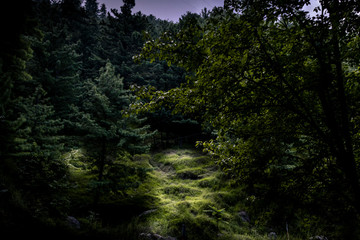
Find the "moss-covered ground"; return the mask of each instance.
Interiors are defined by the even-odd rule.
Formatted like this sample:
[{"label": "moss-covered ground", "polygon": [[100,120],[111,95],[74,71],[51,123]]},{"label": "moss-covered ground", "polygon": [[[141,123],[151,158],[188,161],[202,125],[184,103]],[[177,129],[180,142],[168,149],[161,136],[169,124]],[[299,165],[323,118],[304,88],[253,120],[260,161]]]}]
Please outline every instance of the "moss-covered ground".
[{"label": "moss-covered ground", "polygon": [[147,233],[155,233],[164,236],[171,236],[180,239],[266,239],[247,223],[242,221],[239,212],[243,210],[243,203],[240,190],[232,187],[224,180],[222,175],[209,156],[207,156],[196,150],[184,149],[177,150],[173,149],[169,149],[152,155],[148,161],[154,170],[149,173],[149,180],[143,184],[143,190],[154,199],[153,206],[146,211],[137,218],[138,226],[142,228],[141,231]]},{"label": "moss-covered ground", "polygon": [[[133,187],[128,188],[121,194],[108,193],[101,198],[99,203],[93,210],[90,184],[95,177],[86,161],[81,160],[82,152],[74,152],[66,158],[69,163],[72,179],[74,186],[70,192],[75,215],[82,225],[81,231],[85,234],[91,232],[91,236],[106,236],[110,239],[141,239],[140,234],[158,234],[165,237],[170,236],[179,239],[198,240],[227,239],[256,240],[269,239],[267,231],[260,231],[252,223],[244,222],[239,213],[245,210],[246,198],[242,193],[241,189],[233,187],[216,166],[211,158],[196,150],[190,149],[169,149],[157,153],[131,156],[131,161],[125,162],[133,169],[146,169],[147,177]],[[138,181],[140,178],[129,178],[128,181]],[[288,239],[284,234],[276,239]]]}]

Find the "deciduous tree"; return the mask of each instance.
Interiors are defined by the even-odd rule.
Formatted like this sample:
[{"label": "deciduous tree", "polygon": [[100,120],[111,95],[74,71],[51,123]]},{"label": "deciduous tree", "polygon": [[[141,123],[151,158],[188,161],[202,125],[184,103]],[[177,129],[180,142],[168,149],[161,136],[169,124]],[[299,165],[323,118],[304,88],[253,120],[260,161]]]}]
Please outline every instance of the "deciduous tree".
[{"label": "deciduous tree", "polygon": [[[354,107],[357,94],[350,89],[358,83],[358,60],[350,51],[357,39],[355,32],[359,32],[359,8],[354,1],[321,1],[313,18],[302,9],[310,1],[225,1],[226,10],[214,9],[205,25],[192,18],[178,33],[166,33],[156,40],[148,41],[140,57],[157,58],[182,66],[195,73],[195,77],[189,77],[186,85],[166,92],[154,91],[150,102],[142,105],[148,108],[161,104],[173,105],[177,111],[193,114],[198,113],[205,122],[211,123],[217,131],[217,139],[203,144],[205,148],[219,158],[218,163],[233,179],[246,186],[248,194],[257,197],[258,209],[271,207],[275,221],[279,222],[305,214],[315,215],[328,225],[343,226],[339,234],[348,238],[355,238],[357,216],[360,212],[360,194],[356,145],[358,133],[356,129],[358,112]],[[347,210],[341,210],[340,205],[345,205]],[[145,97],[150,93],[143,92]]]}]

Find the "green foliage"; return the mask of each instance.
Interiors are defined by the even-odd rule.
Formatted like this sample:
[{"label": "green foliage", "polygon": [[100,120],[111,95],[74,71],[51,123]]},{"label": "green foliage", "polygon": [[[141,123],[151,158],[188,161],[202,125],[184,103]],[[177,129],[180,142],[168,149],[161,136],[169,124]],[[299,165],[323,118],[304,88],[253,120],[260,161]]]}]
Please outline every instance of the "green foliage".
[{"label": "green foliage", "polygon": [[204,212],[211,213],[211,216],[216,220],[216,224],[219,231],[219,222],[221,222],[221,221],[227,224],[229,223],[223,220],[224,215],[223,217],[223,215],[225,210],[224,208],[222,209],[217,209],[217,208],[213,206],[208,206],[211,208],[208,210],[204,210]]},{"label": "green foliage", "polygon": [[[100,76],[93,81],[89,80],[84,84],[84,92],[81,98],[81,108],[74,107],[75,112],[72,123],[79,133],[81,141],[88,154],[93,159],[94,169],[98,175],[98,179],[91,182],[91,187],[96,193],[95,198],[95,202],[99,201],[101,195],[110,191],[115,194],[123,194],[123,190],[129,187],[136,187],[139,182],[123,179],[131,175],[139,175],[145,177],[144,173],[138,172],[131,168],[125,167],[124,163],[118,160],[114,159],[121,149],[125,149],[133,153],[143,152],[149,149],[145,142],[146,138],[151,135],[147,133],[148,126],[138,127],[142,122],[134,116],[127,118],[124,117],[122,111],[130,102],[131,95],[123,88],[123,78],[115,74],[115,69],[111,63],[107,62],[106,66],[100,69]],[[123,159],[129,158],[124,154]]]},{"label": "green foliage", "polygon": [[[87,188],[91,188],[90,179],[95,180],[94,171],[103,177],[92,182],[92,187],[106,189],[106,193],[120,191],[122,196],[125,189],[138,187],[139,183],[145,179],[148,171],[146,167],[133,166],[123,159],[129,158],[128,154],[122,159],[117,156],[124,148],[134,154],[146,151],[151,147],[147,139],[150,135],[144,118],[134,116],[124,117],[122,112],[129,104],[132,99],[131,94],[126,89],[132,80],[130,76],[125,80],[119,77],[121,62],[132,71],[138,67],[132,62],[132,55],[138,52],[143,41],[140,32],[147,27],[146,17],[142,15],[128,15],[106,16],[105,7],[98,16],[98,1],[87,0],[83,6],[80,1],[65,0],[67,1],[29,1],[19,4],[14,3],[4,6],[4,10],[11,11],[12,15],[2,19],[4,34],[1,41],[0,64],[0,159],[0,190],[6,192],[1,200],[1,221],[5,227],[28,221],[36,222],[40,219],[53,225],[68,215],[70,199],[76,194],[68,194],[69,186],[69,171],[80,177],[82,170],[90,174],[80,181],[81,193],[88,193]],[[75,152],[64,158],[60,156],[64,151],[79,146],[87,146],[86,160],[79,160]],[[171,70],[163,79],[176,82],[179,78],[172,76]],[[77,203],[86,205],[93,200],[86,196]],[[130,0],[125,6],[131,9],[133,5]],[[123,51],[119,55],[118,48],[123,45]],[[21,221],[22,215],[30,216]],[[116,68],[107,59],[116,63]]]},{"label": "green foliage", "polygon": [[[161,106],[169,106],[177,112],[196,115],[206,124],[211,124],[216,131],[216,139],[204,143],[205,150],[215,156],[221,169],[239,184],[244,186],[248,195],[257,197],[253,204],[254,211],[267,213],[268,223],[278,225],[286,218],[301,222],[303,217],[296,219],[305,208],[309,215],[321,218],[329,233],[350,237],[348,232],[355,232],[355,224],[339,222],[348,220],[356,222],[359,211],[358,200],[360,196],[356,142],[357,132],[352,123],[358,114],[354,109],[357,101],[351,101],[357,94],[348,90],[346,85],[356,85],[357,60],[349,55],[355,37],[344,29],[359,27],[349,21],[339,22],[340,17],[350,13],[352,19],[359,19],[353,13],[358,11],[354,1],[345,6],[343,2],[321,2],[320,8],[326,9],[328,15],[319,12],[315,18],[308,17],[302,9],[306,1],[292,2],[265,1],[257,4],[246,1],[228,1],[227,6],[230,11],[216,9],[204,23],[191,16],[177,33],[165,33],[155,40],[146,43],[142,53],[136,59],[166,60],[169,65],[177,64],[194,73],[188,77],[188,83],[165,92],[149,88],[139,90],[138,96],[145,100],[133,108],[153,110]],[[333,225],[342,225],[343,230],[331,229]],[[342,67],[352,61],[351,69]],[[350,210],[340,213],[343,205]],[[343,204],[338,202],[339,196]],[[346,72],[352,72],[351,77]]]},{"label": "green foliage", "polygon": [[68,209],[68,200],[65,194],[67,187],[67,170],[60,157],[62,148],[60,132],[63,127],[61,120],[57,116],[44,88],[38,78],[32,76],[32,70],[29,63],[35,58],[34,43],[44,37],[39,28],[37,28],[33,8],[35,3],[27,2],[17,6],[11,4],[9,10],[13,11],[12,20],[16,19],[14,29],[4,29],[6,33],[1,44],[2,48],[0,57],[1,75],[1,114],[0,127],[1,135],[0,140],[1,144],[0,151],[0,185],[2,190],[1,203],[2,212],[0,217],[1,225],[6,229],[23,229],[30,228],[40,220],[54,219],[61,218]]},{"label": "green foliage", "polygon": [[[257,229],[271,226],[280,232],[287,221],[292,232],[297,232],[303,237],[322,233],[334,238],[356,239],[360,208],[359,165],[359,53],[359,10],[356,1],[321,1],[312,18],[302,9],[310,1],[279,1],[269,0],[258,2],[242,0],[225,1],[225,8],[215,8],[211,11],[204,10],[201,15],[189,13],[183,16],[177,24],[132,12],[136,1],[126,0],[120,10],[114,9],[108,15],[103,4],[100,9],[97,1],[64,0],[60,1],[33,1],[11,6],[14,14],[4,20],[0,57],[0,164],[1,224],[15,225],[19,217],[25,216],[24,222],[43,219],[50,227],[62,221],[70,212],[78,215],[88,232],[118,236],[122,234],[132,240],[141,231],[151,230],[158,233],[180,236],[182,223],[187,226],[190,239],[262,239],[261,235],[244,227],[235,212],[247,208]],[[200,143],[214,158],[210,159],[187,150],[163,152],[153,156],[142,154],[150,149],[151,142],[155,147],[181,146],[204,137],[202,130],[215,139]],[[140,213],[153,208],[158,209],[141,219]],[[126,219],[133,219],[120,224],[113,215]],[[213,218],[205,214],[211,205]],[[137,99],[129,92],[130,87],[137,95]],[[221,228],[223,235],[216,235]],[[133,62],[146,59],[139,64]]]},{"label": "green foliage", "polygon": [[92,204],[94,195],[99,194],[98,205],[119,204],[118,202],[137,191],[147,179],[148,173],[153,170],[149,164],[149,160],[144,153],[144,158],[138,159],[134,161],[128,153],[123,152],[110,162],[107,163],[104,167],[102,179],[99,181],[98,174],[98,169],[91,167],[93,163],[90,156],[88,154],[84,149],[76,149],[64,155],[64,158],[70,169],[70,179],[74,188],[70,190],[70,195],[73,202],[73,208],[77,205],[84,205],[88,207]]}]

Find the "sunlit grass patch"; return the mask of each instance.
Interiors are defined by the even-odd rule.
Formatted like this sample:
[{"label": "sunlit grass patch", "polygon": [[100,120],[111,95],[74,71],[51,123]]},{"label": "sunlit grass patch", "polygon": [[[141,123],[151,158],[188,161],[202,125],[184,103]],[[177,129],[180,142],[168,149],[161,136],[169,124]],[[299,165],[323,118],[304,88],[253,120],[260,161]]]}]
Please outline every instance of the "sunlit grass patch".
[{"label": "sunlit grass patch", "polygon": [[183,199],[187,196],[195,196],[201,194],[201,191],[195,188],[186,186],[187,185],[180,184],[182,185],[175,185],[171,184],[173,185],[165,186],[163,190],[165,194],[174,196],[174,197],[178,198]]},{"label": "sunlit grass patch", "polygon": [[74,149],[66,153],[62,156],[70,171],[82,170],[86,170],[90,168],[90,166],[88,162],[87,163],[87,159],[85,151],[82,149]]},{"label": "sunlit grass patch", "polygon": [[[220,181],[218,171],[210,157],[199,154],[197,151],[189,150],[168,150],[160,153],[155,154],[150,162],[157,167],[157,170],[150,174],[158,178],[157,183],[152,186],[152,193],[156,195],[159,200],[156,213],[155,211],[147,220],[148,226],[151,231],[163,235],[180,236],[182,224],[185,224],[188,232],[192,239],[215,239],[219,230],[215,219],[210,215],[206,213],[210,206],[223,206],[217,202],[222,199],[216,196],[223,192],[218,193],[216,187]],[[233,216],[226,211],[223,216],[225,220],[230,220]],[[223,223],[219,223],[222,229],[226,229]]]},{"label": "sunlit grass patch", "polygon": [[[245,230],[249,227],[241,223],[238,217],[240,195],[236,190],[231,188],[222,177],[222,175],[209,156],[203,155],[194,150],[169,150],[152,155],[144,154],[122,159],[120,163],[134,169],[145,169],[147,178],[138,187],[126,189],[121,201],[110,195],[106,198],[102,198],[102,205],[107,206],[112,206],[128,213],[135,210],[133,218],[127,223],[117,227],[113,226],[109,228],[110,233],[115,227],[119,231],[129,231],[128,235],[135,236],[141,232],[153,233],[180,238],[184,225],[187,232],[188,239],[206,240],[210,239],[246,239],[255,240],[266,239]],[[63,156],[70,169],[71,177],[75,183],[72,189],[73,200],[79,202],[88,201],[91,205],[94,196],[90,194],[91,182],[98,177],[93,172],[85,154],[80,151],[75,151]],[[213,208],[224,209],[220,220],[208,212]],[[104,225],[100,228],[105,231],[108,227]],[[107,213],[111,217],[111,210]]]},{"label": "sunlit grass patch", "polygon": [[201,188],[216,188],[218,183],[219,183],[219,179],[215,176],[214,175],[210,175],[210,176],[202,178],[195,182],[196,186],[200,187]]},{"label": "sunlit grass patch", "polygon": [[209,171],[205,168],[201,167],[194,167],[190,168],[186,167],[186,168],[179,170],[176,172],[176,176],[181,179],[185,179],[196,180],[201,179],[203,174],[207,173]]},{"label": "sunlit grass patch", "polygon": [[[122,195],[110,192],[107,196],[100,198],[100,202],[105,210],[101,213],[104,220],[116,218],[114,214],[122,214],[122,218],[128,219],[121,224],[105,225],[99,225],[97,231],[109,231],[112,235],[118,230],[118,236],[127,236],[131,239],[137,239],[140,233],[155,233],[165,237],[170,236],[181,239],[182,230],[185,226],[188,239],[205,240],[225,240],[229,239],[262,240],[268,239],[266,233],[260,234],[252,230],[251,223],[244,223],[240,217],[238,212],[245,210],[245,197],[239,187],[233,187],[226,177],[216,166],[210,157],[202,154],[195,150],[177,150],[171,149],[155,154],[144,154],[127,157],[120,156],[113,160],[126,168],[130,168],[137,173],[128,177],[125,183],[133,184],[139,182],[138,187],[131,187],[122,191]],[[94,200],[94,194],[91,184],[98,177],[92,169],[91,159],[87,159],[86,153],[79,149],[64,154],[63,158],[69,167],[70,179],[74,183],[69,192],[74,206],[88,202],[90,207]],[[212,214],[213,209],[221,209],[221,215]],[[139,178],[140,168],[146,173],[144,178]],[[81,218],[85,224],[88,216],[86,212]],[[282,239],[282,235],[277,239]]]}]

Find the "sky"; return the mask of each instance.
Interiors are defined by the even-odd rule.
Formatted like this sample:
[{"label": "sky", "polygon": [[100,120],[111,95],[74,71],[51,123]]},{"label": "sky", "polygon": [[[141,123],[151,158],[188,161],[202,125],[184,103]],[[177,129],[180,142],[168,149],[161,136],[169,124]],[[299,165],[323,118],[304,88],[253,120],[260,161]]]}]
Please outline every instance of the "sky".
[{"label": "sky", "polygon": [[[177,20],[188,11],[195,13],[200,13],[202,9],[206,8],[210,10],[216,6],[223,6],[224,0],[135,0],[135,7],[133,10],[133,12],[141,11],[143,14],[148,15],[152,14],[158,18],[166,20],[170,20],[175,22],[179,21]],[[119,9],[123,4],[123,0],[98,0],[99,4],[105,3],[108,11],[112,8]]]},{"label": "sky", "polygon": [[[181,16],[185,14],[188,11],[195,13],[200,13],[205,7],[209,10],[216,6],[223,6],[224,0],[135,0],[135,7],[132,12],[142,11],[141,12],[146,15],[150,15],[151,14],[158,18],[175,22],[177,22]],[[119,9],[123,4],[123,0],[98,0],[99,4],[105,3],[108,11],[112,8]],[[317,0],[311,0],[312,5],[305,8],[306,10],[311,11],[315,6],[319,4]]]}]

